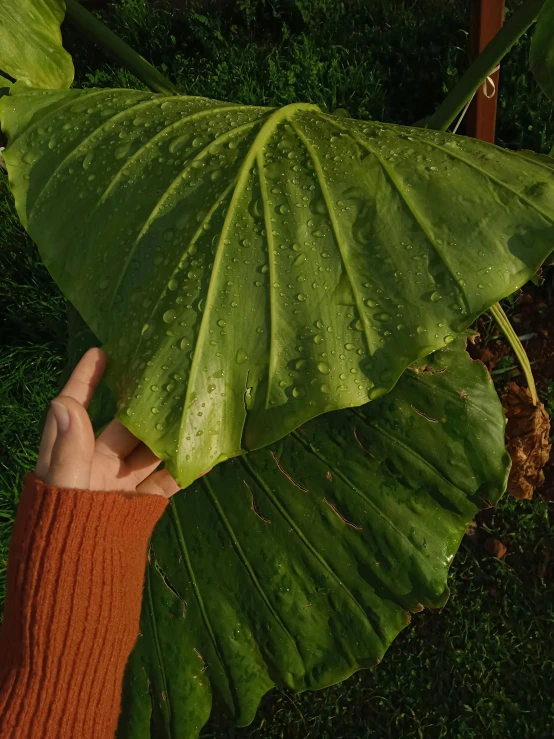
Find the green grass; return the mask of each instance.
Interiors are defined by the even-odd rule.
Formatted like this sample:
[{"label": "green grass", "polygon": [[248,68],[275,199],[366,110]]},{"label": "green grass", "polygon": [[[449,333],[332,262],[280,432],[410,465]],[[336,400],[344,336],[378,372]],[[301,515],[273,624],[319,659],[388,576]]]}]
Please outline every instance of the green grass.
[{"label": "green grass", "polygon": [[[465,537],[448,579],[453,594],[442,612],[419,613],[393,644],[380,665],[327,690],[297,695],[275,689],[266,697],[251,728],[236,730],[215,717],[202,734],[204,738],[250,737],[340,739],[403,737],[470,739],[474,737],[547,739],[554,736],[554,709],[551,686],[554,654],[554,558],[547,560],[553,545],[553,503],[545,499],[518,502],[506,496],[495,509],[480,514],[479,521],[508,546],[508,556],[500,561],[484,556],[482,546]],[[469,3],[464,0],[241,0],[198,3],[184,14],[170,13],[167,8],[150,9],[144,0],[123,0],[103,13],[108,24],[187,93],[246,103],[280,105],[299,100],[316,103],[326,110],[344,107],[354,116],[411,124],[431,112],[467,66],[466,39]],[[42,415],[54,395],[65,361],[66,303],[16,218],[4,175],[0,174],[0,329],[3,339],[0,351],[0,594],[3,598],[8,543],[24,473],[34,468],[42,427]],[[542,95],[527,69],[528,38],[520,42],[502,67],[498,136],[500,144],[548,152],[554,142],[553,107]],[[64,27],[64,41],[75,58],[77,86],[139,86],[133,76],[118,68]],[[550,412],[554,411],[554,388],[547,389],[542,397]]]}]

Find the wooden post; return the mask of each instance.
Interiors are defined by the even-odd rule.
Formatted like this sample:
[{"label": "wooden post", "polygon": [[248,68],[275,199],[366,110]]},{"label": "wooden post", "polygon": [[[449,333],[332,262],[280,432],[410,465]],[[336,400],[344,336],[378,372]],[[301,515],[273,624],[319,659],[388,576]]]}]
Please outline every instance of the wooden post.
[{"label": "wooden post", "polygon": [[[505,0],[472,0],[469,46],[470,58],[472,62],[503,26],[504,18]],[[466,126],[466,135],[492,143],[495,143],[496,116],[497,108],[499,72],[490,75],[493,85],[486,82],[487,92],[486,96],[482,86],[477,92],[468,110]]]}]

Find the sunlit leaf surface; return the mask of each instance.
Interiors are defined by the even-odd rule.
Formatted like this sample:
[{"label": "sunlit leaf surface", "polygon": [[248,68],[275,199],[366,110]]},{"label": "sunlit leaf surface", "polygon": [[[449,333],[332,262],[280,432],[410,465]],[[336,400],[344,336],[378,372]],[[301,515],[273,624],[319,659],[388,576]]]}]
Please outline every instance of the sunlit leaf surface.
[{"label": "sunlit leaf surface", "polygon": [[412,361],[448,344],[486,308],[527,281],[552,249],[554,208],[553,160],[528,152],[514,153],[471,139],[443,133],[331,116],[306,103],[275,110],[183,96],[164,97],[136,90],[104,90],[17,93],[0,102],[1,122],[10,142],[4,154],[19,214],[55,281],[99,339],[111,359],[105,380],[117,398],[117,417],[163,459],[183,488],[212,464],[276,441],[317,415],[340,408],[360,406],[387,393]]},{"label": "sunlit leaf surface", "polygon": [[68,88],[73,81],[74,69],[71,57],[68,52],[63,49],[60,28],[65,12],[65,0],[0,0],[0,71],[9,75],[17,81],[35,88]]}]

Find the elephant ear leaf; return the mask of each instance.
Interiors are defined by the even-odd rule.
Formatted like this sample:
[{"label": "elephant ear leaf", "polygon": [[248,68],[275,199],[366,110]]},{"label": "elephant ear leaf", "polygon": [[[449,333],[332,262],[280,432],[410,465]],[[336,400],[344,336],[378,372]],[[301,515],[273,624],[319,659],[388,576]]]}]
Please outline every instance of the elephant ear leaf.
[{"label": "elephant ear leaf", "polygon": [[530,51],[530,63],[531,69],[540,87],[548,97],[554,100],[554,0],[546,0],[538,17],[534,34],[532,39]]},{"label": "elephant ear leaf", "polygon": [[65,14],[65,0],[0,0],[0,71],[29,87],[56,89],[69,87],[73,81],[74,69],[71,57],[63,48],[60,27]]},{"label": "elephant ear leaf", "polygon": [[58,91],[20,90],[0,100],[0,119],[9,143],[4,153],[17,210],[52,277],[102,344],[110,359],[105,379],[116,400],[117,418],[160,457],[183,488],[216,463],[272,443],[318,415],[375,400],[388,393],[409,364],[448,344],[489,306],[527,282],[551,251],[554,235],[554,162],[550,157],[510,151],[461,136],[325,114],[314,105],[298,103],[279,109],[232,104],[198,97],[157,95],[129,89]]},{"label": "elephant ear leaf", "polygon": [[299,691],[325,688],[379,662],[398,633],[410,622],[410,612],[443,607],[448,599],[447,572],[468,524],[479,509],[496,503],[506,486],[510,458],[504,448],[504,414],[489,374],[481,363],[472,361],[464,350],[463,336],[449,346],[407,370],[389,395],[358,408],[342,410],[320,416],[271,446],[225,462],[173,498],[152,537],[147,568],[140,636],[127,668],[118,738],[195,739],[214,705],[241,727],[252,722],[260,699],[273,685]]}]

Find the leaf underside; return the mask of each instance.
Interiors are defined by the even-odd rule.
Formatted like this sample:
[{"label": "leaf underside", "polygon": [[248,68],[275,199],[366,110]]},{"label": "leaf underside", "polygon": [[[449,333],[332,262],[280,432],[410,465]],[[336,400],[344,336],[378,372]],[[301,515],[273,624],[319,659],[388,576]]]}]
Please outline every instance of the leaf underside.
[{"label": "leaf underside", "polygon": [[203,98],[106,89],[62,92],[20,91],[0,102],[1,125],[10,142],[4,154],[19,214],[54,280],[101,342],[110,360],[105,380],[117,399],[117,418],[161,457],[182,488],[215,463],[276,441],[317,415],[344,407],[360,406],[389,392],[409,364],[448,343],[488,307],[526,282],[552,249],[554,209],[553,160],[530,152],[510,152],[475,140],[427,130],[333,117],[308,104],[289,105],[279,110],[230,104]]},{"label": "leaf underside", "polygon": [[481,506],[496,502],[505,488],[510,460],[504,449],[504,416],[486,368],[468,358],[462,338],[406,372],[388,396],[365,406],[321,415],[272,446],[226,462],[173,498],[151,541],[139,638],[127,670],[118,738],[195,739],[213,707],[243,726],[252,722],[261,697],[275,684],[299,691],[326,687],[380,661],[393,639],[422,607],[441,608],[448,599],[447,572],[466,527]]},{"label": "leaf underside", "polygon": [[0,0],[0,70],[22,83],[31,87],[56,89],[69,87],[73,81],[74,69],[71,57],[63,48],[60,26],[65,14],[65,0]]}]

